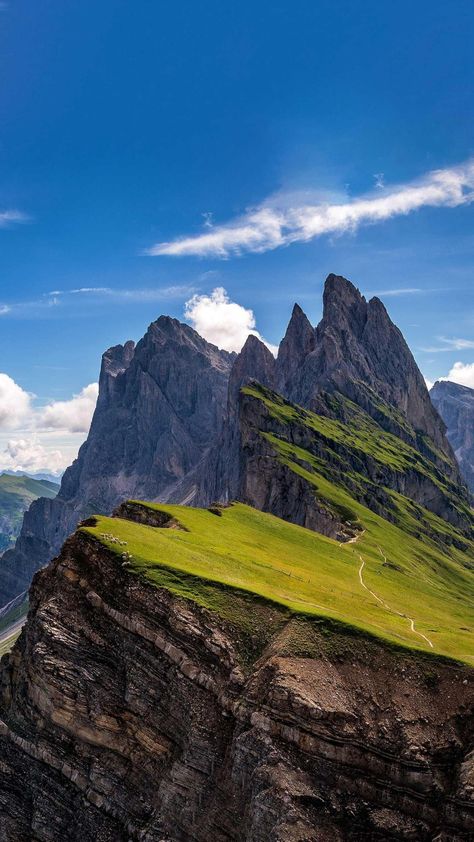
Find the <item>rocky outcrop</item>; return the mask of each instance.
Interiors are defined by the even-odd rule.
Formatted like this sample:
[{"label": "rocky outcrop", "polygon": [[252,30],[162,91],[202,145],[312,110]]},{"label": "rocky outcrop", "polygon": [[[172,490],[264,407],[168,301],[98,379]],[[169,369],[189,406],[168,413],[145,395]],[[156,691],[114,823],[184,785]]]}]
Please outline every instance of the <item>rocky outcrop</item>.
[{"label": "rocky outcrop", "polygon": [[[359,412],[356,418],[348,417],[334,429],[330,425],[325,432],[314,426],[317,420],[313,414],[284,401],[276,394],[254,383],[251,392],[245,390],[240,396],[238,478],[234,497],[259,509],[341,541],[354,537],[354,528],[346,511],[331,507],[318,490],[317,476],[312,473],[318,467],[319,474],[371,510],[395,523],[400,513],[390,492],[394,491],[404,496],[411,507],[415,504],[431,511],[461,531],[457,538],[452,532],[437,535],[437,540],[458,543],[461,549],[467,549],[462,535],[474,537],[474,525],[463,489],[448,481],[444,473],[414,451],[406,449],[405,468],[390,461],[391,449],[383,452],[382,445],[392,448],[398,440],[384,436],[384,431],[375,424],[363,428],[363,435],[380,445],[379,451],[363,450],[364,436],[357,441],[356,430],[365,416]],[[329,414],[331,410],[342,420],[351,406],[335,393],[331,396],[320,395],[320,406]],[[419,509],[420,531],[431,537],[430,524]],[[283,443],[291,457],[290,463],[278,452],[277,442]],[[308,476],[313,474],[314,482]]]},{"label": "rocky outcrop", "polygon": [[241,473],[240,469],[241,455],[240,392],[242,387],[254,381],[271,388],[275,385],[275,359],[269,350],[257,337],[249,335],[240,353],[235,359],[230,373],[226,416],[221,435],[218,440],[191,476],[192,490],[191,494],[187,477],[182,485],[177,487],[172,500],[178,503],[187,498],[194,506],[210,505],[214,501],[228,502],[240,498]]},{"label": "rocky outcrop", "polygon": [[220,433],[227,401],[227,383],[234,355],[220,350],[203,339],[190,327],[163,315],[150,326],[145,336],[136,346],[131,342],[109,349],[103,356],[99,386],[99,396],[88,439],[81,448],[77,459],[64,475],[59,494],[54,501],[41,498],[33,504],[25,515],[21,533],[14,548],[2,557],[0,580],[0,606],[29,586],[33,573],[53,557],[80,520],[92,513],[109,513],[126,497],[136,497],[165,500],[184,476],[191,472]]},{"label": "rocky outcrop", "polygon": [[[425,436],[449,459],[451,465],[444,468],[452,478],[459,478],[452,451],[445,436],[445,429],[433,408],[424,380],[400,331],[391,321],[382,302],[376,296],[368,302],[351,282],[342,277],[331,274],[326,280],[323,299],[323,317],[311,338],[307,321],[301,311],[296,312],[297,331],[290,324],[289,333],[282,343],[277,366],[277,383],[286,386],[283,396],[307,408],[318,409],[320,392],[337,391],[353,400],[370,414],[386,429],[422,450],[426,451]],[[395,411],[388,414],[380,409],[380,400]],[[295,334],[304,337],[299,345],[294,338]]]},{"label": "rocky outcrop", "polygon": [[474,389],[448,381],[436,381],[430,392],[431,400],[446,425],[448,438],[454,451],[463,476],[472,494],[474,494]]},{"label": "rocky outcrop", "polygon": [[0,716],[0,838],[6,842],[192,842],[385,842],[395,840],[467,842],[474,835],[472,734],[473,672],[461,665],[393,648],[324,623],[299,620],[277,607],[235,592],[235,606],[243,617],[253,617],[241,628],[126,571],[119,558],[83,532],[68,540],[60,557],[34,578],[28,622],[13,652],[2,660]]}]

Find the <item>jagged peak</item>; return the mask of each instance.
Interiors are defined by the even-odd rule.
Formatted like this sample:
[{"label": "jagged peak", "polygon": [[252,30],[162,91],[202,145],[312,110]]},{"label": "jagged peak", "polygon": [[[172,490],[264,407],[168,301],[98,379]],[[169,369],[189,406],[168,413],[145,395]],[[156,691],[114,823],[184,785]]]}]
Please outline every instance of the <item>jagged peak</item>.
[{"label": "jagged peak", "polygon": [[139,344],[139,350],[151,343],[155,346],[171,344],[186,346],[192,351],[201,353],[208,357],[213,359],[218,366],[229,367],[235,357],[235,352],[230,352],[220,348],[207,340],[188,324],[170,316],[160,314],[160,317],[150,324],[145,335]]},{"label": "jagged peak", "polygon": [[307,353],[314,338],[314,329],[306,315],[298,303],[294,303],[292,313],[285,334],[280,344],[278,356],[282,356],[289,347],[296,347],[301,351]]},{"label": "jagged peak", "polygon": [[272,354],[268,348],[258,337],[253,334],[249,334],[242,349],[235,359],[231,371],[229,387],[229,395],[231,399],[235,396],[235,391],[239,389],[243,383],[253,378],[264,385],[273,385],[275,366],[275,360]]},{"label": "jagged peak", "polygon": [[441,392],[451,393],[452,394],[457,393],[474,397],[474,389],[465,385],[456,383],[454,381],[446,380],[436,380],[430,390],[430,394]]},{"label": "jagged peak", "polygon": [[133,357],[135,349],[135,341],[129,340],[122,345],[120,344],[111,347],[105,351],[102,357],[102,374],[106,374],[110,376],[115,377],[127,368]]},{"label": "jagged peak", "polygon": [[364,326],[367,315],[367,303],[365,298],[354,284],[342,276],[331,273],[326,279],[323,296],[323,314],[322,325],[337,328],[348,327],[356,333],[360,333]]}]

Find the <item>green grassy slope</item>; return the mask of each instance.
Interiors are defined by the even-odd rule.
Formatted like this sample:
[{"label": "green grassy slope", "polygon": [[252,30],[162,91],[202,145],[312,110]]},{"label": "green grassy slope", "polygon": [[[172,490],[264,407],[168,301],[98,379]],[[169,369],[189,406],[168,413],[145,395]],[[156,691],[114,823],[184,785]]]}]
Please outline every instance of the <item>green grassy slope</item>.
[{"label": "green grassy slope", "polygon": [[[399,518],[398,506],[394,505],[391,488],[382,486],[370,480],[367,474],[368,463],[372,465],[372,474],[397,476],[418,475],[421,481],[428,480],[443,496],[447,504],[466,524],[471,523],[474,532],[474,521],[467,499],[461,495],[459,487],[447,479],[445,472],[417,449],[384,429],[360,407],[339,393],[322,396],[328,413],[336,415],[338,419],[313,412],[285,401],[281,396],[262,386],[256,384],[242,389],[243,394],[261,404],[268,416],[280,425],[278,436],[284,443],[287,438],[286,429],[300,427],[313,436],[324,456],[317,459],[312,455],[309,460],[314,471],[349,491],[359,499],[374,496],[375,487],[383,487],[387,495],[387,503],[391,506],[390,519]],[[287,441],[287,446],[279,447],[282,460],[286,461],[291,449],[297,457],[296,461],[306,461],[307,451],[300,451]],[[379,398],[378,408],[380,412],[395,413],[394,409],[382,403]],[[418,518],[417,533],[422,525],[433,527],[431,519],[423,523],[424,518]],[[435,451],[434,446],[425,435],[425,449]],[[436,451],[437,459],[440,464],[447,461],[443,454]],[[443,521],[439,526],[441,536],[446,534],[446,525]],[[272,442],[277,443],[275,435]]]},{"label": "green grassy slope", "polygon": [[356,542],[343,544],[238,503],[223,510],[220,517],[207,510],[157,504],[145,504],[168,513],[181,523],[184,530],[155,528],[116,518],[97,517],[96,525],[81,528],[120,556],[125,552],[132,556],[122,562],[132,571],[145,577],[156,586],[163,587],[212,609],[236,623],[247,624],[252,621],[251,612],[235,612],[231,595],[239,590],[248,592],[283,607],[292,614],[331,619],[397,644],[474,663],[474,573],[465,565],[466,555],[452,548],[449,553],[432,542],[420,541],[351,499],[344,491],[327,483],[322,489],[325,495],[337,494],[338,500],[350,506],[363,531]]},{"label": "green grassy slope", "polygon": [[0,474],[0,552],[9,547],[19,533],[24,512],[35,499],[42,496],[50,498],[55,497],[59,490],[58,484],[45,480],[39,480],[24,476],[16,476],[5,474]]}]

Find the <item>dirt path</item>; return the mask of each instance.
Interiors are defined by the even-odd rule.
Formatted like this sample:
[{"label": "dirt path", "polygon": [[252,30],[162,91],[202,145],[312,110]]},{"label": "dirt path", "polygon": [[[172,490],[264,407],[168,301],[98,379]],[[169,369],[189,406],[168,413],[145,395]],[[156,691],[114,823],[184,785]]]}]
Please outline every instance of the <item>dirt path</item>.
[{"label": "dirt path", "polygon": [[[369,593],[388,611],[404,619],[408,620],[411,632],[425,640],[431,648],[434,648],[430,639],[422,633],[416,630],[414,619],[394,609],[390,606],[380,597],[365,584],[362,573],[365,565],[365,561],[359,553],[359,558],[361,562],[359,569],[359,580],[362,587]],[[379,546],[379,549],[386,562],[386,558]]]},{"label": "dirt path", "polygon": [[343,542],[339,542],[339,547],[341,548],[346,545],[355,543],[364,535],[366,530],[365,529],[358,533],[347,541]]}]

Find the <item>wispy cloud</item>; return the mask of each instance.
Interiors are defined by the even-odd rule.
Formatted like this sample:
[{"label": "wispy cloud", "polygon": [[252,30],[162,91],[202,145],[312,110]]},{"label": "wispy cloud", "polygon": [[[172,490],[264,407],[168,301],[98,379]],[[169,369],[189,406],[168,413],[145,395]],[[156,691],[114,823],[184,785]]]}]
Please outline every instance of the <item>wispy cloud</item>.
[{"label": "wispy cloud", "polygon": [[13,223],[20,223],[29,221],[29,217],[25,214],[19,211],[15,210],[0,211],[0,227],[7,227]]},{"label": "wispy cloud", "polygon": [[5,315],[11,311],[11,307],[7,305],[0,305],[0,316]]},{"label": "wispy cloud", "polygon": [[474,349],[474,340],[459,338],[453,338],[437,337],[437,341],[441,344],[434,346],[420,348],[423,352],[430,353],[451,352],[456,350],[459,351]]},{"label": "wispy cloud", "polygon": [[74,295],[101,297],[132,302],[150,302],[183,298],[187,297],[195,292],[195,287],[188,285],[176,285],[167,287],[137,288],[124,289],[108,287],[83,287],[66,290],[53,290],[47,293],[48,296],[55,297]]},{"label": "wispy cloud", "polygon": [[373,295],[381,297],[396,297],[405,295],[420,294],[425,292],[425,290],[418,288],[394,288],[396,289],[381,290],[377,290],[368,292],[367,295]]},{"label": "wispy cloud", "polygon": [[203,233],[156,244],[147,250],[147,255],[192,256],[210,256],[223,258],[248,252],[263,252],[297,242],[305,242],[324,235],[332,235],[356,231],[361,225],[374,224],[401,215],[406,215],[425,207],[455,207],[473,202],[474,196],[474,159],[452,168],[435,170],[414,181],[389,187],[380,182],[373,192],[358,197],[336,202],[328,200],[310,204],[289,203],[282,197],[266,201],[258,207],[248,210],[243,216],[227,224],[206,229]]}]

